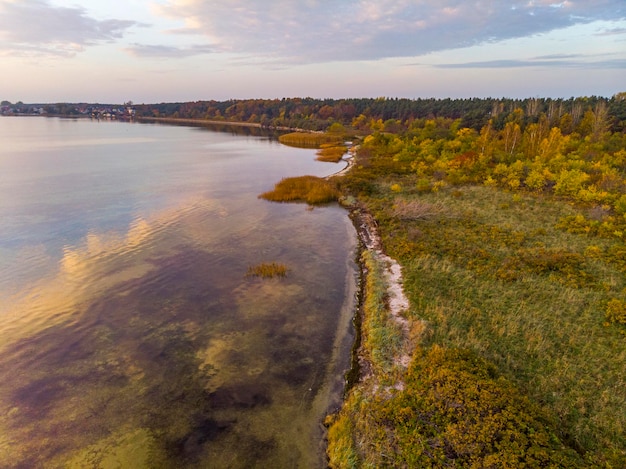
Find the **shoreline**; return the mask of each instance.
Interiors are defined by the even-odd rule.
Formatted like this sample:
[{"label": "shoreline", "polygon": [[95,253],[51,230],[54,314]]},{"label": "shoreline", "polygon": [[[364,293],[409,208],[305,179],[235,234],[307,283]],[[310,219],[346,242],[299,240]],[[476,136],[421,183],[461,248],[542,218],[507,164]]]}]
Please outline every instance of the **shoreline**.
[{"label": "shoreline", "polygon": [[302,129],[280,126],[268,126],[260,123],[233,121],[210,120],[204,119],[183,118],[163,117],[136,117],[132,120],[139,122],[153,122],[171,124],[211,125],[209,126],[218,125],[224,125],[238,127],[257,128],[261,129],[287,131],[305,131]]},{"label": "shoreline", "polygon": [[[358,203],[350,208],[350,216],[356,229],[359,240],[362,246],[361,252],[368,251],[382,270],[385,283],[386,305],[385,310],[394,323],[398,326],[402,332],[401,354],[393,357],[394,364],[402,370],[406,370],[410,364],[412,344],[410,337],[410,321],[402,315],[411,307],[408,299],[404,293],[402,269],[399,263],[384,252],[381,239],[377,229],[377,222],[365,207]],[[357,386],[372,377],[376,379],[373,373],[360,344],[356,353],[356,358],[359,370],[355,374],[355,380],[352,386]],[[366,298],[368,293],[365,289],[366,282],[361,282],[359,294],[362,298]],[[359,260],[362,278],[366,278],[368,271],[362,260]],[[361,307],[358,312],[360,322],[363,322],[365,313]],[[404,383],[400,382],[395,384],[395,387],[402,387]],[[361,335],[362,331],[357,331],[357,335]]]},{"label": "shoreline", "polygon": [[226,126],[255,128],[267,130],[272,130],[300,132],[314,132],[303,129],[291,127],[281,126],[264,125],[260,123],[251,122],[231,121],[214,120],[187,118],[161,117],[133,116],[135,117],[111,118],[102,117],[100,118],[90,115],[78,114],[2,114],[0,117],[36,117],[53,118],[76,119],[106,120],[124,122],[150,122],[170,124],[184,124],[194,126],[216,126],[221,125]]}]

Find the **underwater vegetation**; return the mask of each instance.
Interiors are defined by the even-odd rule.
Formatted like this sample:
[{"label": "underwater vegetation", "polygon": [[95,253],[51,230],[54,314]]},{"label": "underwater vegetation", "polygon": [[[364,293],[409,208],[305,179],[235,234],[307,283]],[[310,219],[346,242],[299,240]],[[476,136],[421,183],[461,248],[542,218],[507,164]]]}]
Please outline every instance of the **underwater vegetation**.
[{"label": "underwater vegetation", "polygon": [[273,262],[269,263],[263,263],[253,266],[249,266],[246,276],[260,277],[264,278],[285,277],[289,269],[283,264]]}]

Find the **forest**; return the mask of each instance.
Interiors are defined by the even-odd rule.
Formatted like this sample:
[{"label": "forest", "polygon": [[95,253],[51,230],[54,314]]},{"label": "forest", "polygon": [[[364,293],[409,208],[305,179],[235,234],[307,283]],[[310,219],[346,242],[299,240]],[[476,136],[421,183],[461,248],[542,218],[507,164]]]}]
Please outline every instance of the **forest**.
[{"label": "forest", "polygon": [[171,117],[256,123],[271,127],[287,127],[317,131],[325,129],[334,123],[350,126],[358,131],[368,133],[374,131],[399,132],[407,129],[414,120],[425,118],[431,119],[440,118],[461,119],[460,126],[479,131],[490,119],[494,129],[501,130],[510,119],[510,115],[522,109],[523,123],[536,122],[543,114],[551,123],[564,118],[565,133],[576,128],[583,120],[585,111],[603,109],[603,117],[612,131],[623,131],[626,120],[626,93],[619,93],[610,98],[594,96],[563,99],[535,98],[521,99],[493,98],[449,99],[412,99],[390,98],[328,99],[300,98],[232,100],[224,101],[201,101],[181,103],[135,104],[136,116],[141,117]]},{"label": "forest", "polygon": [[[356,467],[581,467],[626,468],[626,179],[626,139],[621,94],[609,100],[582,98],[564,102],[530,99],[509,107],[484,102],[486,115],[411,118],[400,121],[393,131],[386,122],[370,124],[370,132],[360,142],[355,163],[348,174],[334,180],[342,193],[374,216],[387,254],[401,262],[410,307],[404,314],[411,324],[407,337],[385,315],[387,298],[379,286],[384,281],[378,261],[365,255],[366,275],[362,325],[362,356],[368,357],[368,371],[348,393],[342,410],[328,418],[330,467]],[[408,343],[413,358],[405,368],[395,358]],[[467,125],[482,120],[483,126]]]}]

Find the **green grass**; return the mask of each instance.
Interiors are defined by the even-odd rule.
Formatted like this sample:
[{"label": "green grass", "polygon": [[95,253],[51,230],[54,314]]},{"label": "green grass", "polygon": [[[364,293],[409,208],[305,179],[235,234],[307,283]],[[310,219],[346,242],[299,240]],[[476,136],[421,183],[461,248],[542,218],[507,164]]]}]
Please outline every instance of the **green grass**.
[{"label": "green grass", "polygon": [[340,194],[334,183],[325,179],[313,176],[302,176],[283,179],[275,185],[274,190],[263,193],[259,197],[269,201],[280,202],[305,202],[312,205],[321,204],[337,201]]},{"label": "green grass", "polygon": [[[575,468],[584,467],[583,459],[572,449],[566,446],[556,433],[556,424],[510,380],[500,374],[497,367],[481,357],[478,352],[450,344],[429,346],[425,343],[438,342],[439,336],[423,341],[425,347],[416,348],[409,371],[402,374],[392,361],[401,343],[401,331],[390,321],[385,298],[386,286],[380,263],[372,253],[365,251],[362,260],[366,273],[364,290],[361,355],[371,366],[368,377],[349,391],[341,411],[327,419],[329,445],[327,451],[330,468],[383,467],[549,467]],[[443,261],[437,261],[441,270],[452,273],[452,266]],[[431,329],[435,323],[432,319],[426,328]],[[421,333],[423,339],[433,333]]]},{"label": "green grass", "polygon": [[[561,215],[577,210],[567,203],[551,198],[515,196],[507,192],[485,187],[467,187],[408,197],[438,207],[437,215],[426,218],[399,221],[391,215],[398,196],[390,192],[369,203],[377,212],[384,243],[390,255],[400,260],[405,272],[405,288],[412,305],[415,319],[426,319],[433,330],[429,343],[452,349],[469,349],[490,363],[553,419],[557,436],[588,459],[591,465],[619,467],[625,460],[626,436],[626,387],[624,383],[625,344],[622,323],[606,323],[607,316],[624,298],[626,284],[624,268],[602,256],[622,241],[595,238],[566,232],[555,228]],[[589,252],[600,253],[589,257]]]},{"label": "green grass", "polygon": [[365,293],[363,305],[363,319],[361,329],[364,355],[380,376],[393,371],[394,359],[402,344],[402,332],[399,326],[391,318],[388,311],[386,301],[386,283],[383,276],[383,268],[379,260],[369,251],[364,251],[361,260],[367,272],[365,283]]}]

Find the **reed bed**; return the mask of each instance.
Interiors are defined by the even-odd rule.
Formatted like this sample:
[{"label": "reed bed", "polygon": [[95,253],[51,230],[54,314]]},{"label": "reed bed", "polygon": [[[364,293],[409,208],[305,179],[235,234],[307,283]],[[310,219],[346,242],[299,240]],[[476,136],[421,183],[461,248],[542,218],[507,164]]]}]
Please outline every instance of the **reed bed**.
[{"label": "reed bed", "polygon": [[299,132],[293,132],[279,136],[279,140],[282,144],[304,148],[320,148],[321,145],[330,143],[335,144],[339,144],[343,141],[343,137],[340,135],[325,133]]},{"label": "reed bed", "polygon": [[289,270],[286,265],[274,262],[269,263],[263,263],[253,266],[249,266],[246,276],[251,277],[271,278],[278,277],[286,277],[288,270]]},{"label": "reed bed", "polygon": [[312,205],[324,204],[338,200],[340,194],[334,183],[325,179],[314,176],[307,175],[298,177],[285,178],[275,185],[274,189],[259,195],[259,198],[275,202],[305,202]]},{"label": "reed bed", "polygon": [[331,162],[336,163],[340,161],[346,153],[347,149],[344,145],[330,144],[322,144],[320,148],[317,153],[317,160],[324,162]]}]

